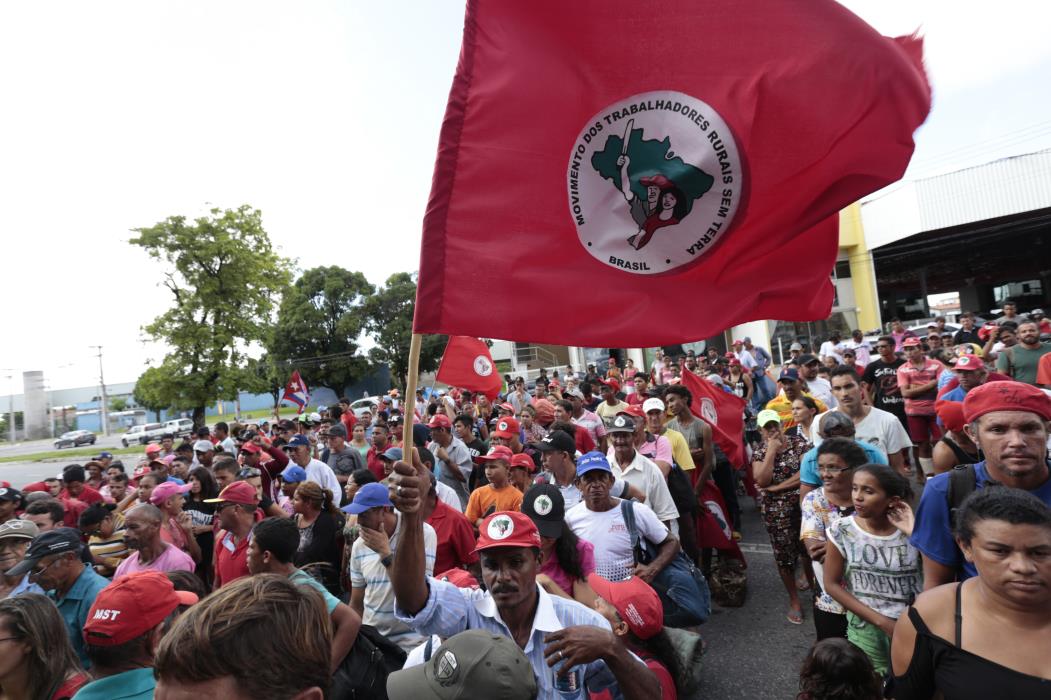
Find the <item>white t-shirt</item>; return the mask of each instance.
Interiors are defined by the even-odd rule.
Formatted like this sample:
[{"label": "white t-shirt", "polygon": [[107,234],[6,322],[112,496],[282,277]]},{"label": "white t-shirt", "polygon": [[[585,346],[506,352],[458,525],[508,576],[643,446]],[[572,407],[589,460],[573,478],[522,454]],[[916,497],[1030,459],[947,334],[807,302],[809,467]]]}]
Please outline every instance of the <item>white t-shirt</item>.
[{"label": "white t-shirt", "polygon": [[875,535],[864,530],[855,521],[855,516],[851,515],[831,523],[828,529],[828,539],[843,556],[845,565],[844,577],[848,590],[861,602],[878,613],[897,620],[915,597],[923,590],[922,573],[918,550],[910,544],[907,536],[899,530],[887,536]]},{"label": "white t-shirt", "polygon": [[740,361],[743,368],[750,372],[757,367],[757,363],[751,353],[746,349],[742,349],[741,351],[735,353],[736,358]]},{"label": "white t-shirt", "polygon": [[[566,512],[565,521],[577,536],[593,544],[595,557],[595,572],[612,582],[625,580],[633,574],[634,561],[629,534],[621,513],[619,499],[614,508],[604,512],[596,512],[588,509],[583,501]],[[669,532],[650,508],[643,504],[633,502],[636,524],[640,535],[656,545],[667,539]]]},{"label": "white t-shirt", "polygon": [[312,459],[305,468],[307,479],[309,481],[313,481],[323,487],[330,490],[332,494],[332,501],[335,507],[339,508],[343,491],[341,486],[333,470],[327,464],[316,459]]},{"label": "white t-shirt", "polygon": [[671,522],[671,533],[678,537],[677,521],[679,514],[663,474],[654,462],[637,451],[633,460],[626,469],[622,469],[616,461],[614,448],[609,448],[608,457],[614,476],[619,480],[623,480],[642,491],[646,498],[646,505],[654,512],[661,522]]},{"label": "white t-shirt", "polygon": [[810,393],[813,397],[822,401],[828,408],[832,409],[837,407],[838,403],[835,398],[829,381],[821,377],[815,377],[817,378],[805,380]]},{"label": "white t-shirt", "polygon": [[[859,423],[855,423],[855,439],[875,446],[889,456],[911,447],[912,443],[906,430],[897,417],[890,413],[877,408],[870,408],[869,414]],[[820,425],[820,419],[826,414],[821,414],[814,419],[814,426]],[[819,445],[822,440],[815,432],[815,446]]]},{"label": "white t-shirt", "polygon": [[840,346],[829,340],[821,344],[819,351],[819,356],[822,360],[826,357],[831,356],[835,358],[838,363],[842,363],[842,357],[840,353]]}]

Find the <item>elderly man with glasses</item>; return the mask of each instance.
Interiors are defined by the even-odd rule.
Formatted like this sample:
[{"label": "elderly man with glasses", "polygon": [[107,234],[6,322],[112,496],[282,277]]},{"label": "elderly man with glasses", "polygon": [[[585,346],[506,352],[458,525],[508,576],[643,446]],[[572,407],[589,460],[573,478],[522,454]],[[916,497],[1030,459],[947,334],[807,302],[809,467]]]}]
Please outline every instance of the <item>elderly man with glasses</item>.
[{"label": "elderly man with glasses", "polygon": [[70,528],[60,528],[40,534],[34,539],[21,562],[4,573],[9,577],[20,577],[28,572],[30,581],[39,585],[55,603],[65,623],[70,640],[83,666],[90,669],[91,663],[86,654],[82,630],[87,619],[88,613],[99,592],[109,584],[109,580],[101,576],[81,560],[81,550],[83,546],[80,533]]}]

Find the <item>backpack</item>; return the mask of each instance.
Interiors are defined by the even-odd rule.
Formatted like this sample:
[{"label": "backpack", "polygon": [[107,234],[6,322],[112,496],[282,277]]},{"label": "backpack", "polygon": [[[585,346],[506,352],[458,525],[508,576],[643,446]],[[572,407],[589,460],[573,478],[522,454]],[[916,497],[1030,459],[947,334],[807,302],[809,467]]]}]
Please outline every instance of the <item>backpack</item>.
[{"label": "backpack", "polygon": [[963,501],[977,489],[976,478],[976,472],[973,464],[962,464],[954,467],[950,472],[946,497],[949,510],[950,526],[955,526],[956,513]]},{"label": "backpack", "polygon": [[408,655],[401,648],[389,640],[370,625],[362,624],[357,638],[351,650],[344,659],[333,676],[330,688],[326,696],[330,700],[363,700],[368,699],[387,700],[386,685],[388,675],[402,668]]}]

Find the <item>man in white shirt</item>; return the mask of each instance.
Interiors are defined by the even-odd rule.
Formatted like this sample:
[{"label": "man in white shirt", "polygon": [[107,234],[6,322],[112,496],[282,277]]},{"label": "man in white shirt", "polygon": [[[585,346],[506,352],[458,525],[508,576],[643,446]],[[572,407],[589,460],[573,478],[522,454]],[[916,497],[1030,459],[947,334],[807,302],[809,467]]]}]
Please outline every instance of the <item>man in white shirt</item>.
[{"label": "man in white shirt", "polygon": [[292,462],[301,467],[306,471],[308,481],[312,481],[331,491],[333,506],[338,508],[341,501],[342,491],[341,486],[333,470],[325,463],[312,457],[311,453],[313,448],[307,435],[299,434],[292,437],[286,447]]},{"label": "man in white shirt", "polygon": [[825,342],[820,346],[819,355],[820,360],[823,361],[828,357],[832,357],[836,360],[837,364],[842,364],[843,360],[840,347],[841,337],[838,332],[833,332]]},{"label": "man in white shirt", "polygon": [[613,472],[605,456],[596,452],[589,452],[579,459],[577,465],[577,478],[585,499],[565,513],[565,521],[577,536],[594,544],[595,572],[611,581],[621,581],[633,575],[638,576],[648,583],[669,563],[679,550],[679,544],[648,506],[640,503],[629,502],[634,510],[636,524],[640,537],[644,537],[658,549],[658,556],[650,565],[642,565],[634,562],[630,536],[623,518],[621,500],[610,496],[610,489],[614,482]]},{"label": "man in white shirt", "polygon": [[745,371],[751,374],[757,366],[757,363],[751,352],[744,347],[744,341],[740,339],[733,341],[733,354],[740,362]]},{"label": "man in white shirt", "polygon": [[679,513],[672,498],[666,481],[660,469],[653,461],[639,453],[635,447],[635,432],[645,430],[644,418],[634,417],[633,411],[644,416],[641,407],[633,406],[613,419],[608,429],[613,444],[608,455],[612,472],[617,479],[623,480],[641,490],[646,495],[646,503],[673,535],[678,537],[678,523]]},{"label": "man in white shirt", "polygon": [[[855,439],[875,446],[886,454],[890,465],[902,475],[906,475],[905,453],[913,445],[904,427],[894,414],[863,404],[860,381],[855,371],[848,366],[838,366],[830,372],[832,389],[839,403],[837,410],[844,412],[853,420],[855,427]],[[819,420],[823,416],[819,416],[814,419]]]},{"label": "man in white shirt", "polygon": [[799,373],[806,384],[808,392],[814,397],[819,399],[831,409],[837,408],[837,402],[832,390],[829,380],[820,377],[818,373],[820,366],[818,358],[811,354],[803,354],[798,359]]}]

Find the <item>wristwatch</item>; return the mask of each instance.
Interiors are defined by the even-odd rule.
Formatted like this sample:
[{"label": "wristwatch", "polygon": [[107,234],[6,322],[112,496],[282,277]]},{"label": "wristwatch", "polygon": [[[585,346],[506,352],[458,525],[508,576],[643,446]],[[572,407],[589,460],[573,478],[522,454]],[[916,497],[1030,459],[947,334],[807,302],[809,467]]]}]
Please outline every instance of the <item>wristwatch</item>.
[{"label": "wristwatch", "polygon": [[381,562],[385,568],[389,568],[393,562],[393,554],[391,553],[381,558]]}]

